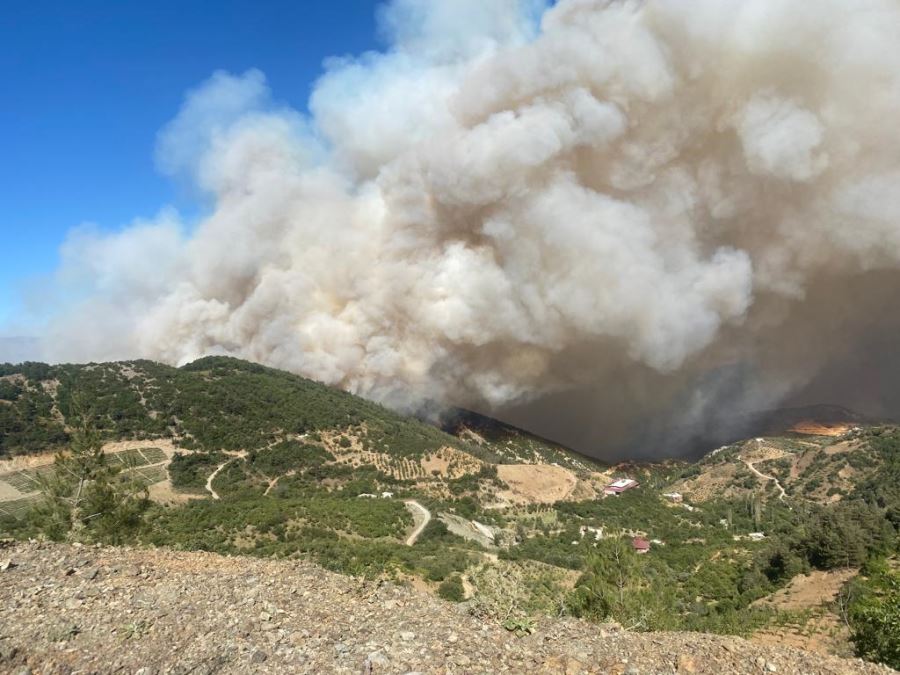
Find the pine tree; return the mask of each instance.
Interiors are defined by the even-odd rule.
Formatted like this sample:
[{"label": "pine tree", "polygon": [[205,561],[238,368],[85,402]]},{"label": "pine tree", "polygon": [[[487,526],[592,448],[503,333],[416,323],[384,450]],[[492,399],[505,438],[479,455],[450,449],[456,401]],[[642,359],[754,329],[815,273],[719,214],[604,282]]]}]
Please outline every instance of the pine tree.
[{"label": "pine tree", "polygon": [[149,504],[146,487],[135,477],[135,472],[109,465],[102,450],[102,439],[93,421],[93,415],[86,412],[75,402],[79,412],[74,418],[75,427],[72,432],[70,447],[56,454],[53,474],[42,481],[42,500],[31,513],[31,520],[38,529],[51,539],[72,541],[97,540],[120,544],[140,523],[141,517]]}]

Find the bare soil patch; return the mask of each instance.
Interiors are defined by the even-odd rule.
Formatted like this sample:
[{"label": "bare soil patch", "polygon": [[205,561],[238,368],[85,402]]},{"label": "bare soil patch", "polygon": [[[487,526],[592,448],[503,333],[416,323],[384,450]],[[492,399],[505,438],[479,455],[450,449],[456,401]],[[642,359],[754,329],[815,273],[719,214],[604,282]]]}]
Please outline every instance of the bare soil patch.
[{"label": "bare soil patch", "polygon": [[732,463],[728,463],[715,466],[692,478],[680,481],[672,485],[672,489],[689,496],[693,502],[702,502],[713,498],[725,496],[733,492],[738,466]]},{"label": "bare soil patch", "polygon": [[498,465],[498,477],[508,485],[509,489],[500,492],[500,498],[513,503],[552,503],[569,498],[575,489],[578,480],[573,472],[565,468],[549,465]]},{"label": "bare soil patch", "polygon": [[858,574],[858,570],[854,568],[829,571],[813,571],[807,575],[802,574],[794,577],[788,585],[771,595],[756,601],[753,605],[762,606],[768,606],[780,610],[793,611],[805,609],[834,601],[838,593],[844,584]]},{"label": "bare soil patch", "polygon": [[205,495],[187,493],[176,491],[172,485],[171,480],[167,478],[163,481],[151,485],[148,489],[150,499],[155,502],[165,505],[171,505],[182,504],[195,499],[204,499]]},{"label": "bare soil patch", "polygon": [[824,453],[829,456],[838,454],[847,453],[853,450],[853,449],[850,443],[846,441],[827,446],[824,450]]},{"label": "bare soil patch", "polygon": [[137,450],[151,447],[161,449],[165,454],[167,459],[171,459],[176,451],[185,452],[185,450],[177,448],[171,439],[153,439],[151,440],[135,440],[121,441],[108,443],[103,446],[103,452],[108,454],[130,450]]},{"label": "bare soil patch", "polygon": [[54,452],[41,453],[17,456],[4,460],[0,460],[0,474],[9,473],[42,466],[53,463],[56,453]]},{"label": "bare soil patch", "polygon": [[436,470],[441,477],[455,479],[471,473],[477,473],[483,465],[482,461],[469,454],[450,447],[443,447],[433,454],[422,459],[420,463],[427,475],[433,475]]},{"label": "bare soil patch", "polygon": [[460,516],[448,513],[441,513],[437,516],[446,525],[450,532],[470,541],[474,541],[486,547],[491,547],[495,544],[494,539],[490,537],[481,529],[475,526],[474,522],[466,519]]},{"label": "bare soil patch", "polygon": [[851,430],[853,425],[844,423],[825,423],[808,420],[797,423],[791,427],[790,431],[798,434],[822,436],[831,436],[835,437],[844,435]]},{"label": "bare soil patch", "polygon": [[7,483],[2,480],[2,476],[0,476],[0,502],[5,501],[10,501],[19,499],[24,496],[23,494]]},{"label": "bare soil patch", "polygon": [[848,629],[835,611],[834,603],[842,587],[858,573],[857,569],[848,568],[826,572],[814,571],[807,575],[798,575],[784,588],[771,595],[756,601],[753,605],[768,607],[779,611],[794,613],[794,618],[781,625],[774,625],[761,630],[754,634],[751,639],[759,644],[789,646],[814,652],[847,656],[851,654]]},{"label": "bare soil patch", "polygon": [[586,501],[596,499],[598,495],[598,491],[596,490],[592,481],[588,480],[579,479],[569,498],[574,501]]},{"label": "bare soil patch", "polygon": [[[103,453],[110,454],[131,450],[138,450],[151,447],[161,449],[169,460],[176,451],[185,452],[176,447],[171,439],[152,439],[150,440],[133,440],[110,442],[103,445]],[[4,460],[0,460],[0,474],[29,469],[52,464],[57,453],[53,451],[19,456]]]},{"label": "bare soil patch", "polygon": [[792,480],[797,479],[812,463],[820,451],[818,448],[805,451],[794,461],[789,474]]},{"label": "bare soil patch", "polygon": [[[19,500],[24,496],[34,493],[37,488],[36,482],[33,490],[17,489],[15,478],[19,471],[28,473],[50,467],[56,458],[56,452],[46,452],[38,454],[14,457],[0,462],[0,503]],[[103,452],[108,455],[129,452],[135,453],[142,464],[137,471],[146,475],[146,471],[152,467],[167,467],[174,453],[178,450],[171,439],[155,439],[151,440],[133,440],[104,443]],[[150,498],[163,503],[180,503],[195,497],[191,495],[183,495],[174,490],[169,480],[165,479],[149,486]],[[161,461],[153,461],[159,457],[157,452],[145,454],[141,451],[153,448],[161,451],[165,458]]]}]

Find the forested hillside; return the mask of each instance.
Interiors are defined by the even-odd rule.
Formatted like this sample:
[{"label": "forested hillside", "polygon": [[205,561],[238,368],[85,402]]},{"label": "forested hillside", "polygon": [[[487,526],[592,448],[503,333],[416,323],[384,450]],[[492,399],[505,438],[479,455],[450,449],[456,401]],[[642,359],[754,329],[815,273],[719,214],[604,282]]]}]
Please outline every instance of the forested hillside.
[{"label": "forested hillside", "polygon": [[[460,412],[443,421],[446,431],[297,376],[232,359],[214,357],[177,369],[146,361],[78,366],[4,366],[0,378],[0,446],[8,459],[0,464],[0,530],[13,536],[165,546],[222,553],[310,559],[342,573],[413,582],[515,632],[528,633],[537,616],[567,614],[600,621],[615,620],[635,630],[692,630],[752,635],[808,630],[809,621],[825,621],[839,633],[827,649],[849,654],[852,636],[861,655],[889,662],[897,639],[878,620],[892,577],[900,524],[900,432],[893,426],[860,426],[835,436],[791,434],[749,440],[719,449],[696,463],[603,466],[553,443],[472,413]],[[801,611],[783,609],[769,597],[813,571],[851,580]],[[618,496],[604,496],[604,488],[616,478],[631,478],[638,483]],[[856,577],[858,569],[881,571],[876,575]],[[47,452],[64,449],[55,462]]]},{"label": "forested hillside", "polygon": [[265,446],[275,439],[287,435],[368,425],[367,444],[376,447],[390,441],[390,452],[420,454],[455,442],[430,426],[401,417],[378,405],[292,374],[233,359],[211,356],[178,369],[147,361],[101,364],[52,366],[32,364],[0,366],[1,429],[0,453],[8,455],[42,451],[66,443],[66,421],[79,413],[78,406],[91,412],[98,430],[108,439],[171,437],[185,448],[201,450],[248,450]]}]

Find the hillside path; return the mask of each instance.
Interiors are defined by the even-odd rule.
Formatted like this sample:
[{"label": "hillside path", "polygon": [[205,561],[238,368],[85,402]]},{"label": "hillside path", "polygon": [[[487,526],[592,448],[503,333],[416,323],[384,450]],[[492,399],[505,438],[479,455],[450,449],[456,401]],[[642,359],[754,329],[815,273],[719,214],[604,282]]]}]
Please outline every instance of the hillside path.
[{"label": "hillside path", "polygon": [[208,478],[206,484],[206,489],[211,495],[214,500],[218,500],[221,498],[216,491],[212,488],[212,483],[217,474],[230,462],[236,458],[243,458],[247,456],[247,452],[243,450],[239,451],[223,451],[229,458],[219,465],[215,470]]},{"label": "hillside path", "polygon": [[[407,546],[413,546],[422,532],[431,520],[431,512],[415,500],[408,500],[403,503],[413,512],[414,520],[418,521],[421,517],[421,521],[409,536],[405,542]],[[419,518],[415,518],[418,513]]]},{"label": "hillside path", "polygon": [[779,491],[779,500],[784,500],[786,493],[784,489],[777,478],[773,476],[769,476],[760,472],[754,465],[747,460],[742,460],[745,465],[756,475],[760,478],[766,480],[773,481]]},{"label": "hillside path", "polygon": [[214,500],[219,500],[220,496],[217,493],[212,486],[212,482],[217,475],[232,459],[229,459],[217,466],[214,472],[211,473],[206,482],[206,489],[211,495]]},{"label": "hillside path", "polygon": [[269,484],[263,494],[266,496],[270,494],[272,490],[276,487],[279,481],[283,478],[295,475],[297,471],[292,470],[286,473],[275,477],[269,480]]}]

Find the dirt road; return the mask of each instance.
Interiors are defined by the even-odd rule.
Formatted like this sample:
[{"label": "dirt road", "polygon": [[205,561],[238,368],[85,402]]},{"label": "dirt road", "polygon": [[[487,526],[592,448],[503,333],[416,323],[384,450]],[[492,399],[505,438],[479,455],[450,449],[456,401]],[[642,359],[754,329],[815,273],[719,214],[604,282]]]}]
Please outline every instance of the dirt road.
[{"label": "dirt road", "polygon": [[217,466],[214,472],[211,473],[206,482],[206,489],[211,495],[214,500],[219,500],[220,496],[217,493],[212,486],[212,482],[217,475],[232,459],[229,459]]},{"label": "dirt road", "polygon": [[776,477],[764,474],[757,470],[753,464],[746,460],[742,460],[745,465],[758,477],[765,480],[773,481],[779,491],[779,499],[784,500],[786,493],[779,481]]},{"label": "dirt road", "polygon": [[217,474],[230,462],[237,458],[243,458],[247,456],[247,452],[243,450],[239,451],[224,451],[225,456],[226,455],[230,457],[217,467],[213,473],[208,478],[206,484],[206,489],[215,501],[221,498],[216,491],[212,488],[212,483]]},{"label": "dirt road", "polygon": [[418,524],[405,542],[407,546],[413,546],[422,532],[431,520],[431,514],[428,510],[415,500],[406,500],[405,504],[413,514],[414,521]]}]

